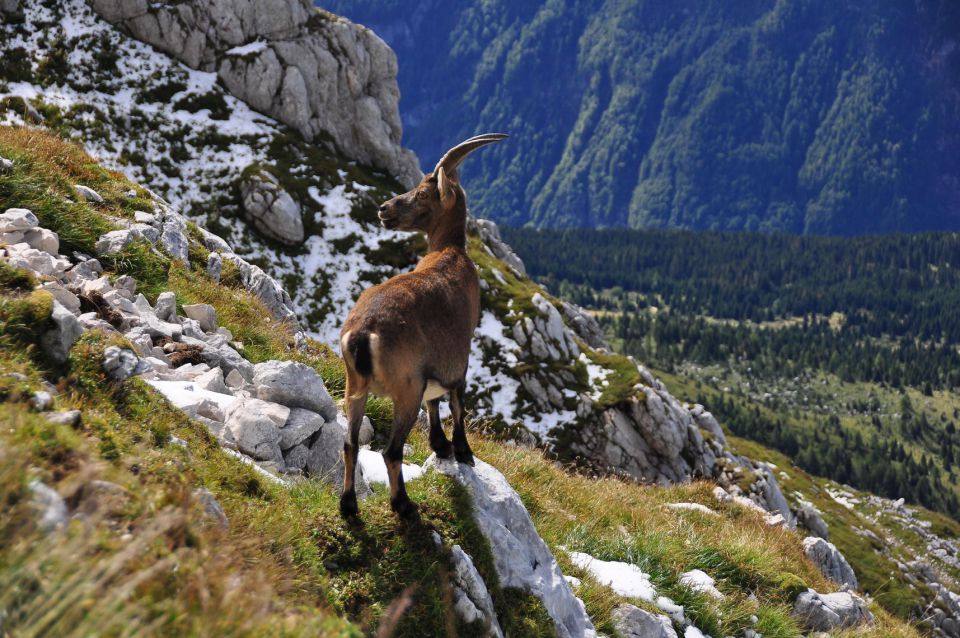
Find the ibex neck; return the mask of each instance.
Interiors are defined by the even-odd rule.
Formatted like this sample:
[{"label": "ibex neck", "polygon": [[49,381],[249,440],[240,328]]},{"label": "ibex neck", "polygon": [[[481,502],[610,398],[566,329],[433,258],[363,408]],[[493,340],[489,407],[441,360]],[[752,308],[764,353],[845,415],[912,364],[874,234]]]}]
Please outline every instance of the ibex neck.
[{"label": "ibex neck", "polygon": [[453,247],[465,248],[466,244],[465,219],[433,229],[428,235],[428,250],[431,252],[443,250],[444,248]]}]

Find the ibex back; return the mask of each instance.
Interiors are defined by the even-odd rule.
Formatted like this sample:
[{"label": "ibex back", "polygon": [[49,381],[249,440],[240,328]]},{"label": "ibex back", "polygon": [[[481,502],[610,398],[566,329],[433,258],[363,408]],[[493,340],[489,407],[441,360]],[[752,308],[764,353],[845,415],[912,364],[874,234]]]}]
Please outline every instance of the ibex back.
[{"label": "ibex back", "polygon": [[[476,269],[466,252],[466,199],[457,174],[460,163],[474,150],[507,137],[502,134],[485,134],[468,139],[447,152],[434,169],[413,190],[395,197],[380,206],[379,217],[384,228],[425,232],[430,249],[412,272],[399,275],[363,292],[343,325],[340,342],[346,369],[346,409],[350,428],[344,446],[345,475],[339,509],[344,516],[355,516],[358,510],[354,485],[360,428],[368,392],[392,398],[395,413],[389,441],[383,454],[388,472],[392,509],[403,517],[415,516],[417,509],[407,496],[401,471],[404,443],[417,418],[421,403],[426,403],[430,424],[430,445],[440,458],[455,457],[459,463],[474,464],[464,427],[464,390],[471,339],[479,320],[479,282]],[[445,436],[439,416],[439,400],[448,393],[454,424],[452,445]]]}]

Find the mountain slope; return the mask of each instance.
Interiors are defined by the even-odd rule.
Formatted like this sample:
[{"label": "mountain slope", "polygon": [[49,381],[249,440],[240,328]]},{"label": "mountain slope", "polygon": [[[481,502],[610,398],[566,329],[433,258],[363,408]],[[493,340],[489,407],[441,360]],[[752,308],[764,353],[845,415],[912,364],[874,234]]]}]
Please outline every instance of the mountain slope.
[{"label": "mountain slope", "polygon": [[[135,314],[170,312],[168,292],[174,292],[179,322],[183,303],[211,303],[224,326],[243,343],[243,354],[226,349],[214,360],[249,372],[247,365],[294,358],[317,371],[334,398],[342,389],[342,370],[326,348],[309,342],[295,327],[327,340],[359,289],[413,263],[419,240],[386,233],[372,222],[376,203],[398,188],[398,183],[257,113],[215,84],[212,74],[191,70],[115,31],[79,2],[49,4],[29,2],[20,25],[4,25],[5,60],[19,60],[19,75],[7,77],[3,155],[13,158],[13,178],[3,180],[3,205],[35,209],[44,226],[59,233],[65,249],[93,255],[100,235],[120,225],[121,237],[135,239],[132,255],[110,258],[112,239],[102,248],[109,276],[96,286],[122,287],[118,275],[131,274],[146,297]],[[750,593],[760,585],[767,591],[757,615],[769,635],[796,635],[803,621],[790,618],[789,607],[803,582],[826,592],[826,586],[802,559],[779,562],[770,546],[797,558],[799,537],[766,523],[757,506],[781,516],[770,521],[792,523],[798,504],[787,500],[767,464],[733,453],[715,419],[700,406],[682,403],[637,362],[610,353],[588,315],[550,296],[524,275],[523,265],[488,222],[478,221],[471,229],[469,251],[481,270],[484,310],[470,365],[473,428],[495,438],[482,454],[509,475],[554,551],[559,545],[640,566],[660,591],[688,610],[665,623],[735,632],[748,628]],[[355,622],[381,618],[402,589],[383,586],[441,578],[448,555],[438,556],[427,534],[399,535],[385,513],[366,536],[342,529],[332,510],[333,493],[311,480],[309,489],[268,501],[273,480],[260,471],[229,463],[227,478],[218,478],[223,459],[203,427],[171,410],[137,380],[127,382],[144,409],[138,412],[95,390],[104,384],[101,348],[77,350],[89,374],[66,379],[59,400],[68,408],[77,382],[87,389],[93,427],[80,429],[96,450],[92,460],[115,461],[133,445],[135,454],[153,454],[146,431],[174,429],[182,440],[200,437],[205,460],[190,461],[209,474],[208,489],[226,488],[227,515],[255,522],[256,536],[294,539],[278,548],[286,561],[291,555],[311,583],[326,582],[316,559],[318,543],[334,557],[329,586],[338,613]],[[501,604],[482,544],[469,528],[456,486],[430,473],[415,493],[431,517],[458,523],[436,527],[476,559],[495,608]],[[56,143],[42,163],[42,144],[24,121],[41,121],[95,150],[100,160],[133,176],[148,175],[173,207],[134,187],[108,173]],[[691,523],[717,547],[738,546],[742,551],[717,563],[717,552],[700,555],[696,547],[656,544],[684,521],[688,507],[671,508],[663,499],[696,500],[725,512],[721,518]],[[18,274],[12,278],[14,320],[6,323],[14,354],[36,351],[37,333],[20,329],[26,319],[45,329],[46,306],[23,302],[22,294],[36,283]],[[300,208],[267,209],[291,224],[299,218],[305,237],[288,244],[266,235],[244,194],[252,188]],[[586,476],[574,482],[534,450],[517,450],[516,443],[546,447],[552,455],[594,473],[620,473],[639,480],[684,484],[672,492],[609,479],[595,484]],[[733,570],[717,579],[729,599],[716,615],[702,592],[691,595],[679,569],[713,572],[718,565]],[[447,621],[442,586],[430,587],[407,625],[442,633]],[[593,622],[605,632],[614,622],[610,607],[623,601],[585,577],[584,599]],[[11,355],[34,385],[10,393],[17,413],[46,377],[56,381],[65,368],[24,362]],[[269,474],[297,474],[301,458],[288,447],[278,459],[271,442],[261,448],[247,443]],[[575,524],[596,519],[595,502],[601,496],[635,503],[584,536]],[[522,603],[514,618],[535,633],[552,626],[535,600],[507,594]],[[654,509],[662,510],[640,551],[617,540]],[[383,443],[390,405],[372,401],[373,447]],[[859,635],[913,635],[873,605],[879,624]],[[97,43],[106,41],[117,54],[118,73],[98,75]],[[90,184],[105,195],[105,205],[79,201],[74,183]],[[537,505],[556,494],[559,502],[579,500],[574,516],[554,517],[555,505]],[[698,477],[712,478],[735,503],[716,506],[710,484],[688,484]],[[30,461],[56,483],[62,457]],[[179,208],[228,238],[230,245],[172,213]],[[225,432],[213,419],[227,416],[206,405],[202,422],[216,435]],[[673,609],[668,602],[631,596],[646,611]],[[195,372],[178,357],[175,382],[190,383]],[[227,348],[224,335],[206,334],[201,350]],[[412,460],[418,463],[427,455],[423,440],[416,435]],[[268,272],[245,266],[231,245]],[[539,486],[550,472],[555,486],[542,495]],[[142,334],[132,333],[133,348],[147,348]],[[199,408],[170,391],[174,404]],[[136,477],[141,463],[134,457],[127,466]],[[268,273],[291,289],[291,299]],[[58,485],[67,494],[75,494],[72,484]],[[59,44],[54,32],[69,26]],[[129,420],[147,429],[124,429]],[[71,265],[85,257],[68,253]],[[166,87],[167,78],[185,85]]]},{"label": "mountain slope", "polygon": [[[11,634],[87,635],[91,632],[144,636],[193,633],[225,635],[352,636],[382,631],[391,635],[494,635],[491,619],[509,636],[566,635],[554,624],[556,600],[514,584],[530,565],[520,534],[524,519],[552,563],[552,551],[586,605],[572,607],[607,635],[628,635],[653,622],[669,635],[739,635],[754,631],[769,637],[794,637],[820,617],[794,603],[802,592],[837,589],[805,555],[799,534],[772,522],[747,499],[738,501],[706,482],[666,488],[568,473],[534,451],[474,434],[474,451],[502,471],[520,496],[489,466],[455,470],[424,463],[425,473],[408,484],[423,513],[420,520],[401,524],[389,512],[387,490],[377,484],[362,505],[362,523],[351,525],[339,519],[335,488],[317,476],[277,475],[271,463],[256,465],[244,445],[244,430],[228,416],[240,453],[216,426],[210,404],[188,404],[193,388],[169,392],[169,383],[201,384],[206,372],[226,369],[225,328],[252,369],[299,363],[341,400],[343,371],[329,350],[311,341],[298,348],[292,322],[265,320],[271,313],[241,281],[211,276],[202,257],[211,238],[184,223],[183,239],[135,237],[125,247],[114,241],[123,220],[144,219],[144,207],[170,223],[183,217],[141,187],[99,166],[79,149],[36,129],[0,126],[0,196],[13,207],[0,214],[4,234],[22,233],[27,241],[4,245],[0,260],[0,415],[3,421],[0,490],[8,513],[0,524],[0,600],[5,610],[0,629]],[[846,636],[917,636],[916,631],[872,602]],[[480,517],[484,499],[496,500],[486,519],[514,513],[493,527],[515,533],[513,545],[491,544]],[[184,344],[206,352],[217,343],[223,360],[210,366],[174,360]],[[244,391],[263,396],[259,371],[248,386],[207,392],[253,405]],[[424,431],[416,430],[408,460],[420,464],[429,452]],[[191,319],[199,303],[213,304],[214,324]],[[633,578],[610,577],[603,561],[619,561]],[[71,309],[74,290],[97,310]],[[566,580],[558,576],[553,585],[575,603]],[[181,243],[188,245],[189,265],[173,255]],[[95,251],[103,262],[102,274],[82,251]],[[376,465],[363,460],[364,475],[374,481]],[[283,401],[315,399],[315,393],[284,397]],[[233,357],[232,373],[246,365]],[[155,344],[150,357],[143,336]]]},{"label": "mountain slope", "polygon": [[960,18],[955,4],[938,0],[918,2],[763,0],[737,4],[700,0],[667,4],[637,0],[593,0],[582,2],[470,2],[452,12],[444,2],[419,3],[414,10],[404,3],[333,0],[321,4],[375,29],[398,52],[405,137],[421,157],[434,157],[448,140],[491,129],[512,133],[518,147],[493,149],[467,170],[465,179],[479,214],[510,226],[675,228],[772,231],[842,235],[960,227],[959,153],[960,57],[957,46]]}]

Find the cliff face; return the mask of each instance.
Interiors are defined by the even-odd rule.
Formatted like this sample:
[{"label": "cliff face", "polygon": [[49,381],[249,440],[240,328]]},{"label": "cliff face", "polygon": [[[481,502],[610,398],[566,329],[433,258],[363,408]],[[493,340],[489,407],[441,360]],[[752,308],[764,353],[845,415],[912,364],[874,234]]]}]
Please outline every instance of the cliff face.
[{"label": "cliff face", "polygon": [[144,0],[90,0],[90,5],[99,15],[135,37],[180,60],[192,68],[215,73],[229,92],[254,108],[297,130],[308,141],[331,139],[342,153],[360,162],[383,169],[403,183],[411,186],[420,176],[414,153],[400,147],[401,129],[398,107],[399,93],[396,82],[397,64],[395,55],[376,34],[345,19],[314,9],[308,0],[288,1],[148,2]]}]

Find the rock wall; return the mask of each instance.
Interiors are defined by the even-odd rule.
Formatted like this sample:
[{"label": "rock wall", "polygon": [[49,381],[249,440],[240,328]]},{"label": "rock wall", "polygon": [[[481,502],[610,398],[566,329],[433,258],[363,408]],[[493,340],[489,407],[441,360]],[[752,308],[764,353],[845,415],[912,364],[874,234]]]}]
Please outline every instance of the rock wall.
[{"label": "rock wall", "polygon": [[[496,223],[476,219],[469,227],[495,262],[478,259],[485,310],[473,350],[483,355],[471,361],[469,383],[476,411],[519,425],[518,439],[541,444],[561,459],[603,473],[612,473],[655,484],[685,483],[695,478],[714,479],[727,493],[782,517],[777,522],[791,526],[797,521],[768,464],[731,454],[721,426],[705,406],[685,404],[672,395],[663,383],[633,359],[612,353],[595,319],[577,306],[552,298],[528,279],[520,258],[500,238]],[[508,387],[511,393],[510,402],[499,402]],[[500,300],[510,294],[506,309]]]},{"label": "rock wall", "polygon": [[203,0],[151,2],[144,0],[87,0],[96,13],[134,37],[178,59],[193,68],[216,73],[222,84],[234,95],[256,109],[296,129],[307,141],[333,140],[339,150],[352,159],[385,170],[406,185],[413,185],[421,175],[414,153],[401,147],[401,126],[398,107],[397,62],[393,52],[373,31],[313,7],[309,0]]}]

